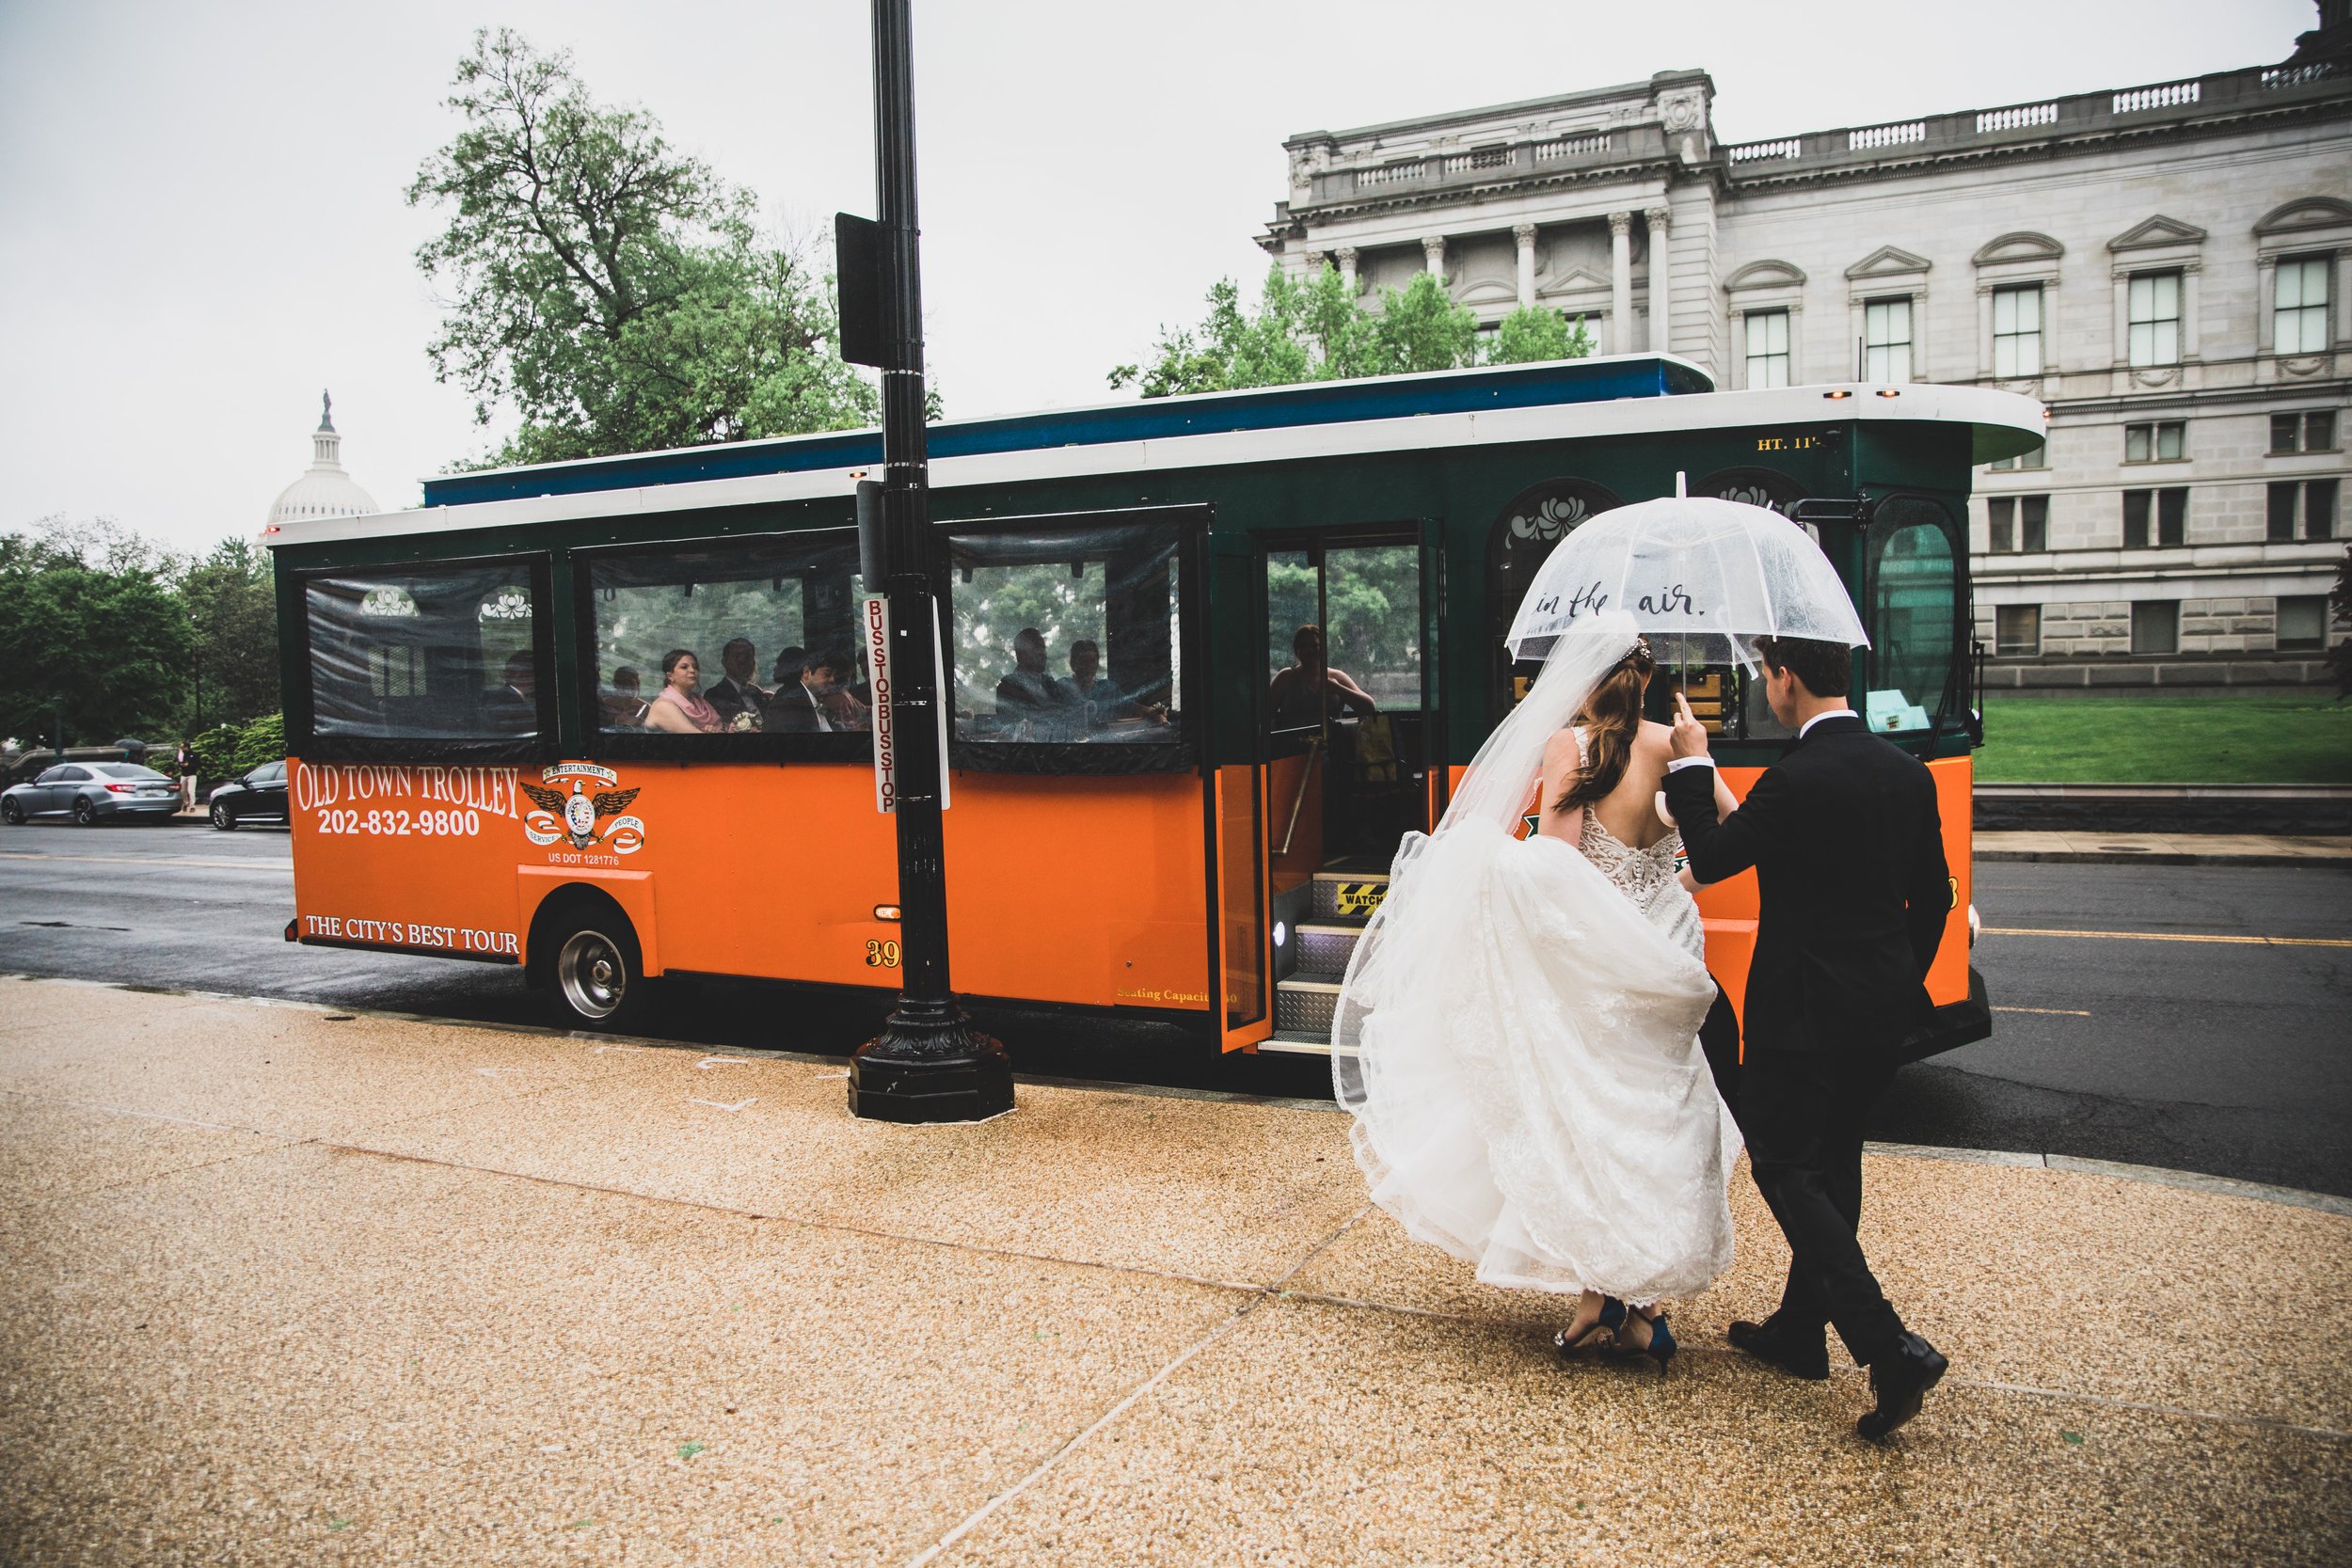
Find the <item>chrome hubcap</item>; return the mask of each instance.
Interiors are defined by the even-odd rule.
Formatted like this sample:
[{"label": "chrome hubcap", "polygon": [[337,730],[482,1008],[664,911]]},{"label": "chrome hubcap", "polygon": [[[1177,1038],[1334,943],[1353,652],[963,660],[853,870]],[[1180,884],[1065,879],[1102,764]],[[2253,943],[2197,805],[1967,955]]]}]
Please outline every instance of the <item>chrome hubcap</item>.
[{"label": "chrome hubcap", "polygon": [[625,997],[628,980],[624,958],[614,943],[601,932],[587,930],[573,933],[560,951],[557,961],[557,980],[570,1007],[583,1017],[597,1021],[609,1017],[620,1007]]}]

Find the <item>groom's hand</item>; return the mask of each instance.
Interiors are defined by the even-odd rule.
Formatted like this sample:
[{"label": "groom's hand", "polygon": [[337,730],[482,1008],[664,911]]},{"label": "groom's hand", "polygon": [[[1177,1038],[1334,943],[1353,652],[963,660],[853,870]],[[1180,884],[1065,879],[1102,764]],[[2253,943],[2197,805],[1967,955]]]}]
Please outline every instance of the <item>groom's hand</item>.
[{"label": "groom's hand", "polygon": [[1675,760],[1709,756],[1708,731],[1692,712],[1683,692],[1676,691],[1677,715],[1672,725],[1671,747]]}]

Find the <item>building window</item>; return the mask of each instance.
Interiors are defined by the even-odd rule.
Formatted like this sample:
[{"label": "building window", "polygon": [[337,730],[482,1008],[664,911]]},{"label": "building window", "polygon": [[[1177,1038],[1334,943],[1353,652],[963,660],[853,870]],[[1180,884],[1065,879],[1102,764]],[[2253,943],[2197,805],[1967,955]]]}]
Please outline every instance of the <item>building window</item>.
[{"label": "building window", "polygon": [[2132,423],[2125,426],[2126,444],[2125,462],[2134,464],[2182,460],[2185,456],[2185,421],[2156,421],[2145,423]]},{"label": "building window", "polygon": [[2281,650],[2323,648],[2326,644],[2326,627],[2328,600],[2326,595],[2282,596],[2277,600],[2276,626],[2276,647]]},{"label": "building window", "polygon": [[2040,605],[1996,606],[1995,614],[1995,653],[2001,655],[2035,656],[2041,652]]},{"label": "building window", "polygon": [[1908,383],[1913,374],[1913,301],[1909,296],[1868,301],[1865,308],[1865,353],[1864,380]]},{"label": "building window", "polygon": [[2014,457],[1994,460],[1988,466],[1992,470],[2002,471],[2017,469],[2042,469],[2048,467],[2046,440],[2028,451]]},{"label": "building window", "polygon": [[2182,275],[2176,271],[2134,275],[2128,284],[2128,363],[2134,366],[2175,365],[2180,359],[2180,308]]},{"label": "building window", "polygon": [[2170,488],[2158,490],[2137,489],[2123,491],[2123,542],[2126,548],[2182,546],[2185,541],[2185,515],[2188,495],[2187,488]]},{"label": "building window", "polygon": [[2133,603],[2131,610],[2131,652],[2137,655],[2165,655],[2178,652],[2180,602],[2176,600],[2143,600]]},{"label": "building window", "polygon": [[2297,482],[2278,482],[2267,485],[2267,538],[2269,542],[2314,541],[2333,538],[2339,485],[2339,481],[2333,477]]},{"label": "building window", "polygon": [[1786,309],[1746,311],[1746,386],[1750,388],[1782,388],[1790,385],[1789,312]]},{"label": "building window", "polygon": [[1996,377],[2009,378],[2037,376],[2042,372],[2042,290],[2040,284],[1997,288],[1993,296],[1994,326],[1994,372]]},{"label": "building window", "polygon": [[2047,548],[2048,496],[1997,497],[1988,500],[1990,553],[2041,553]]},{"label": "building window", "polygon": [[2328,343],[2329,275],[2332,258],[2326,257],[2282,260],[2277,264],[2274,307],[2274,351],[2280,356],[2325,353]]},{"label": "building window", "polygon": [[2333,450],[2335,446],[2335,414],[2333,410],[2313,410],[2297,413],[2273,414],[2270,419],[2270,454]]}]

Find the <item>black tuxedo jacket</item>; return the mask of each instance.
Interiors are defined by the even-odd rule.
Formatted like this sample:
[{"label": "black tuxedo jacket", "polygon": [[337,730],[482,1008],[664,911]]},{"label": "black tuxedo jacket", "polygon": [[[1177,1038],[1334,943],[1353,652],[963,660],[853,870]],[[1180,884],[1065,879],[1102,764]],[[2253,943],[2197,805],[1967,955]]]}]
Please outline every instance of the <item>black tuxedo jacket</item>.
[{"label": "black tuxedo jacket", "polygon": [[1692,767],[1670,771],[1665,789],[1698,881],[1716,882],[1754,865],[1759,879],[1759,922],[1745,999],[1743,1032],[1749,1051],[1844,1050],[1892,1051],[1930,1009],[1923,980],[1944,932],[1952,897],[1933,781],[1926,766],[1868,731],[1858,717],[1825,718],[1760,777],[1738,811],[1718,820],[1711,768]]},{"label": "black tuxedo jacket", "polygon": [[767,712],[768,733],[795,734],[819,733],[824,727],[820,722],[816,701],[804,684],[795,679],[771,695]]},{"label": "black tuxedo jacket", "polygon": [[764,723],[771,696],[754,685],[739,686],[731,680],[723,679],[704,690],[703,696],[718,712],[723,721],[730,721],[739,713],[749,711]]}]

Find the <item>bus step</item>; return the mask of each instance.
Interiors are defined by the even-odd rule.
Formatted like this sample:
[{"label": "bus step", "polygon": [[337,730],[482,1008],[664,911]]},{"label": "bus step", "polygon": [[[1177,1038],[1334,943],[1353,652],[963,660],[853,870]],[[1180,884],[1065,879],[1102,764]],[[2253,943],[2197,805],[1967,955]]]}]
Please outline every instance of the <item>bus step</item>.
[{"label": "bus step", "polygon": [[1313,879],[1313,916],[1318,921],[1367,920],[1386,894],[1390,877],[1385,873],[1326,872],[1316,872]]},{"label": "bus step", "polygon": [[1257,1048],[1260,1053],[1283,1053],[1324,1056],[1327,1057],[1335,1054],[1353,1055],[1353,1051],[1340,1051],[1323,1037],[1300,1034],[1288,1034],[1279,1031],[1272,1037],[1260,1042]]},{"label": "bus step", "polygon": [[1364,928],[1360,923],[1303,922],[1296,927],[1297,948],[1297,966],[1300,971],[1334,974],[1344,973],[1357,942]]},{"label": "bus step", "polygon": [[1278,1033],[1327,1039],[1341,986],[1339,974],[1298,974],[1277,983],[1276,1028]]}]

